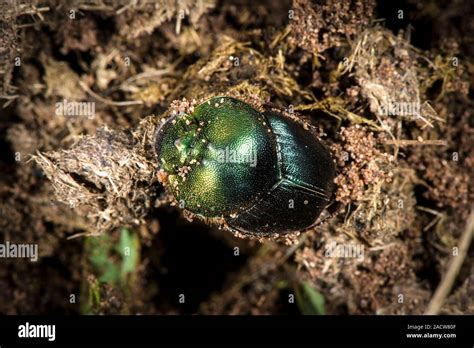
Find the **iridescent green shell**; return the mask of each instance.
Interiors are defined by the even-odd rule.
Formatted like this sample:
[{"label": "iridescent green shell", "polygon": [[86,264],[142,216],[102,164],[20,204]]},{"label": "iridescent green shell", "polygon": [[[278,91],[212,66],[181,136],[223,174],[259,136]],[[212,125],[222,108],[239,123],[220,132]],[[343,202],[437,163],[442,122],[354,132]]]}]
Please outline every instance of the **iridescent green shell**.
[{"label": "iridescent green shell", "polygon": [[205,218],[224,218],[229,227],[245,233],[260,234],[282,233],[303,230],[313,225],[321,211],[330,200],[334,175],[334,165],[328,151],[319,142],[310,131],[304,129],[301,124],[276,112],[260,112],[245,102],[231,97],[214,97],[195,107],[191,114],[179,114],[171,117],[157,130],[156,147],[160,169],[166,173],[168,189],[187,211]]}]

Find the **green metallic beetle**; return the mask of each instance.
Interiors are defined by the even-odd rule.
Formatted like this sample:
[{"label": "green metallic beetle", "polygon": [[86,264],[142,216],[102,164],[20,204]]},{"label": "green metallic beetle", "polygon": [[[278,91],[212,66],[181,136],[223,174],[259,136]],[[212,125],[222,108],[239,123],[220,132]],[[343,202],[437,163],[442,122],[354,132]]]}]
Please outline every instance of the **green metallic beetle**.
[{"label": "green metallic beetle", "polygon": [[328,151],[316,138],[313,133],[288,116],[276,111],[260,111],[243,101],[229,96],[218,96],[209,99],[195,107],[189,114],[181,113],[170,117],[157,128],[155,147],[158,158],[161,180],[172,195],[193,215],[202,219],[219,221],[231,230],[253,235],[283,234],[307,229],[314,225],[321,212],[330,200],[335,172],[334,164]]}]

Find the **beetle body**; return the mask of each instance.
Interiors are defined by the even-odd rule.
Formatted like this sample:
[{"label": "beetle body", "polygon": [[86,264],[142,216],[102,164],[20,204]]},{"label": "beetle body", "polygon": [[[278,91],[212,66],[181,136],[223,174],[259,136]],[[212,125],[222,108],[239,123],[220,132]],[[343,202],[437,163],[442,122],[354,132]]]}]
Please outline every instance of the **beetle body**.
[{"label": "beetle body", "polygon": [[195,107],[192,113],[172,116],[157,129],[156,146],[160,171],[166,175],[166,186],[175,199],[194,215],[208,219],[223,219],[230,229],[253,235],[268,235],[274,233],[287,233],[306,229],[313,225],[330,198],[334,180],[334,165],[329,153],[310,131],[306,130],[300,123],[276,111],[261,112],[239,99],[223,96],[211,98]]}]

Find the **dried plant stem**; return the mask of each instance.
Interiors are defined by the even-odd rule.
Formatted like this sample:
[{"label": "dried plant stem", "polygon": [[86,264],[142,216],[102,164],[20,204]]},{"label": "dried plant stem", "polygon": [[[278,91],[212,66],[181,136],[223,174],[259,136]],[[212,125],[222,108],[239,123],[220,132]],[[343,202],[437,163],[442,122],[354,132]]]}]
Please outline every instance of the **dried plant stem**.
[{"label": "dried plant stem", "polygon": [[445,146],[447,145],[447,141],[443,140],[408,140],[397,139],[393,140],[389,140],[385,141],[385,144],[391,145],[406,146],[417,146],[430,145],[441,146]]},{"label": "dried plant stem", "polygon": [[465,230],[462,235],[458,247],[458,255],[452,258],[449,264],[447,272],[435,292],[435,293],[430,302],[425,313],[427,315],[436,315],[439,311],[450,292],[464,260],[471,242],[474,231],[474,209],[468,218]]},{"label": "dried plant stem", "polygon": [[79,84],[82,89],[93,97],[102,102],[108,105],[121,106],[135,105],[139,105],[143,104],[143,102],[138,100],[132,101],[112,101],[102,97],[91,90],[84,82],[80,81]]}]

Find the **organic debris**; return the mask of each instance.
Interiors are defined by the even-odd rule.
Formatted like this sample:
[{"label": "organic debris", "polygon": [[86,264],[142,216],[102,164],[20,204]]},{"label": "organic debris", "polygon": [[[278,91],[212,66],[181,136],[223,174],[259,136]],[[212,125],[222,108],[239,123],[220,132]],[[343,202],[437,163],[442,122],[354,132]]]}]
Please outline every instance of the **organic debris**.
[{"label": "organic debris", "polygon": [[[0,240],[40,245],[38,264],[3,259],[0,269],[0,312],[8,314],[56,313],[241,314],[314,313],[323,314],[423,314],[434,300],[437,313],[464,314],[473,312],[473,251],[467,247],[448,292],[434,297],[437,288],[447,289],[442,280],[451,278],[454,253],[462,240],[474,199],[473,85],[472,19],[466,15],[473,3],[466,1],[414,5],[411,0],[395,5],[373,0],[332,1],[213,1],[31,1],[0,3],[0,96],[3,108],[0,125],[2,151],[0,158]],[[327,144],[338,167],[333,200],[318,225],[285,241],[277,238],[243,239],[194,220],[191,224],[161,188],[153,143],[157,125],[174,112],[185,111],[204,98],[217,95],[238,96],[258,109],[276,108],[296,119],[311,123],[322,142]],[[140,256],[129,270],[137,287],[126,288],[117,272],[119,265],[128,264],[119,250],[123,227],[128,227],[130,245]],[[94,250],[107,257],[90,258]],[[186,295],[186,304],[178,302],[181,295]],[[77,295],[77,303],[65,300]]]}]

